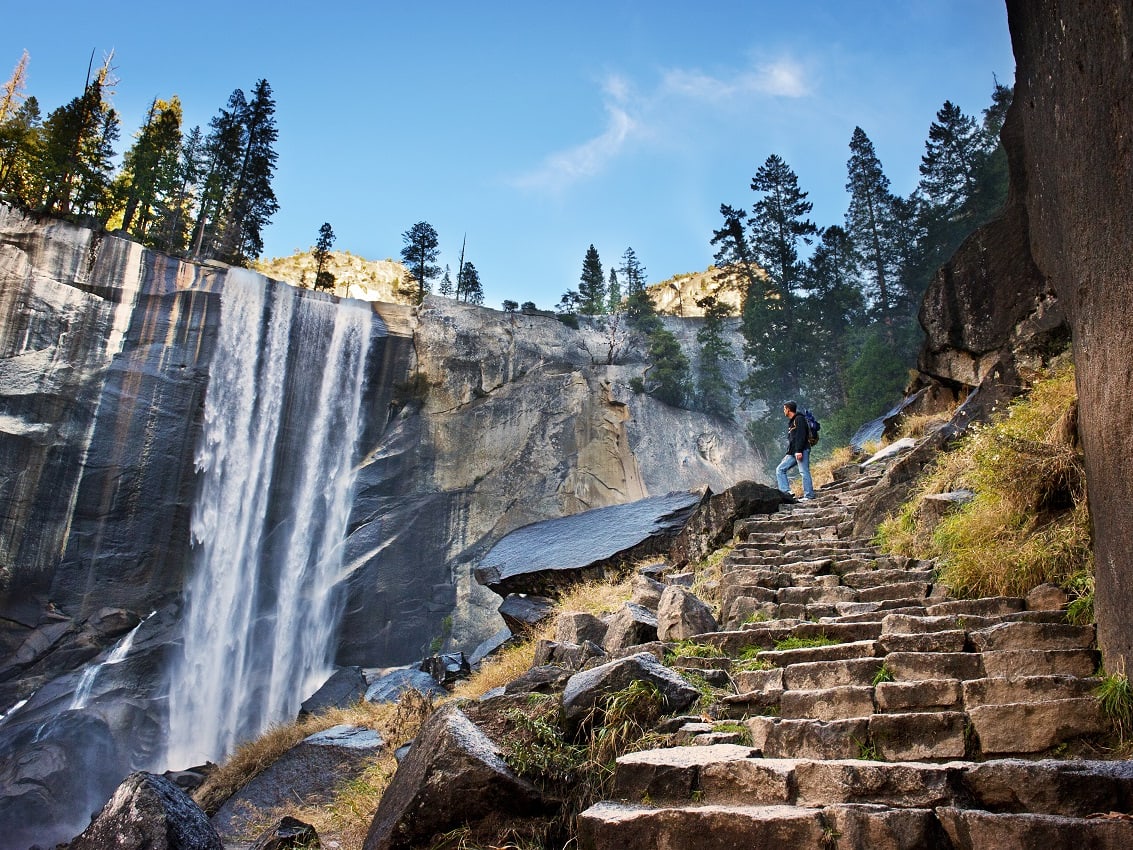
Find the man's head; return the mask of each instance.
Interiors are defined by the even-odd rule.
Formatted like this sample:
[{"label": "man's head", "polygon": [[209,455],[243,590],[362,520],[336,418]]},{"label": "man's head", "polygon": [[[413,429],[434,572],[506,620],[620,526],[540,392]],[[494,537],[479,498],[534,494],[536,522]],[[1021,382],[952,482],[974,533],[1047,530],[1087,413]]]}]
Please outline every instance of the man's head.
[{"label": "man's head", "polygon": [[797,412],[797,404],[794,400],[784,402],[783,409],[785,415],[792,418]]}]

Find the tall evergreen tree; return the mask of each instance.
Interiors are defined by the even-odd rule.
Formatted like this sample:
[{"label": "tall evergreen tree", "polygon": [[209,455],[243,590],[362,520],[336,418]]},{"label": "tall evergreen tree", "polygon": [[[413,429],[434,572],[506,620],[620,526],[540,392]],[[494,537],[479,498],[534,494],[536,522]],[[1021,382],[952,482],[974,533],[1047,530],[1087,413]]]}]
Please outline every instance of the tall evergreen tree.
[{"label": "tall evergreen tree", "polygon": [[[436,230],[426,222],[422,221],[415,224],[402,235],[404,246],[401,252],[402,261],[408,269],[413,288],[413,296],[417,304],[422,303],[425,294],[431,291],[431,282],[441,272],[436,263],[439,252],[439,240]],[[463,266],[458,272],[458,297],[460,297],[464,270]]]},{"label": "tall evergreen tree", "polygon": [[10,194],[26,205],[31,206],[37,193],[34,189],[36,163],[41,160],[40,149],[42,142],[40,124],[40,112],[38,102],[33,95],[25,100],[0,123],[0,193]]},{"label": "tall evergreen tree", "polygon": [[920,167],[921,178],[918,186],[921,196],[942,221],[951,221],[957,219],[966,201],[973,193],[975,182],[973,167],[980,149],[980,132],[975,120],[950,101],[946,101],[936,115],[936,120],[931,125]]},{"label": "tall evergreen tree", "polygon": [[891,286],[895,266],[893,240],[897,235],[893,206],[893,197],[889,189],[889,182],[875,153],[873,144],[861,127],[856,127],[850,142],[851,157],[847,164],[848,178],[846,186],[850,199],[846,217],[846,228],[864,262],[864,268],[874,305],[881,316],[888,319],[893,305]]},{"label": "tall evergreen tree", "polygon": [[193,220],[192,213],[196,198],[196,192],[205,168],[205,143],[200,126],[194,126],[182,139],[176,170],[175,182],[170,192],[158,202],[155,223],[151,231],[151,245],[170,254],[188,251],[190,235],[189,230]]},{"label": "tall evergreen tree", "polygon": [[651,364],[647,372],[646,388],[650,395],[667,404],[678,407],[683,406],[690,393],[690,365],[674,334],[660,326],[649,335],[648,356]]},{"label": "tall evergreen tree", "polygon": [[333,290],[335,281],[334,275],[326,269],[330,258],[331,250],[336,237],[329,222],[324,222],[320,227],[318,237],[312,251],[312,255],[316,263],[315,279],[313,288]]},{"label": "tall evergreen tree", "polygon": [[627,247],[622,257],[622,263],[618,270],[620,280],[624,281],[626,294],[625,307],[628,323],[631,329],[647,337],[662,326],[654,304],[647,288],[645,267],[641,263],[632,247]]},{"label": "tall evergreen tree", "polygon": [[450,266],[446,264],[439,286],[438,292],[441,296],[448,297],[452,297],[455,291],[454,285],[451,276]]},{"label": "tall evergreen tree", "polygon": [[76,213],[94,213],[104,204],[109,193],[114,141],[117,137],[118,118],[115,112],[103,98],[103,82],[108,66],[86,84],[83,94],[49,114],[43,128],[44,138],[37,170],[43,186],[41,205],[45,212],[65,215]]},{"label": "tall evergreen tree", "polygon": [[586,251],[583,263],[578,291],[580,302],[580,312],[587,315],[597,315],[606,312],[606,295],[605,278],[598,252],[592,243]]},{"label": "tall evergreen tree", "polygon": [[760,194],[749,220],[751,255],[766,275],[748,289],[744,303],[742,329],[746,343],[745,354],[754,365],[744,385],[746,393],[751,397],[798,398],[802,387],[800,365],[805,357],[806,333],[795,322],[795,306],[801,285],[799,243],[809,243],[818,229],[807,216],[813,207],[798,186],[797,177],[780,157],[771,154],[752,179],[751,188]]},{"label": "tall evergreen tree", "polygon": [[191,254],[201,260],[217,257],[224,222],[230,218],[231,199],[239,172],[246,143],[245,117],[248,107],[244,92],[237,88],[231,94],[228,102],[210,122],[210,131],[204,145],[205,159],[201,196],[198,205]]},{"label": "tall evergreen tree", "polygon": [[457,298],[471,304],[482,305],[484,300],[484,292],[478,271],[470,261],[465,261],[460,276],[460,290]]},{"label": "tall evergreen tree", "polygon": [[622,307],[622,291],[616,269],[611,266],[609,273],[607,285],[607,296],[608,312],[613,313],[618,312]]},{"label": "tall evergreen tree", "polygon": [[721,286],[729,287],[743,294],[755,287],[760,286],[765,274],[755,261],[746,233],[747,219],[746,211],[722,204],[719,210],[724,219],[724,225],[714,232],[711,243],[717,249],[714,255],[715,281]]},{"label": "tall evergreen tree", "polygon": [[252,91],[252,97],[242,115],[244,144],[223,223],[220,253],[221,259],[232,264],[246,265],[263,251],[262,233],[279,207],[271,182],[276,166],[278,155],[274,148],[278,135],[275,117],[275,106],[271,88],[266,80],[260,79]]},{"label": "tall evergreen tree", "polygon": [[730,314],[729,308],[714,295],[708,295],[695,302],[704,311],[704,322],[697,332],[699,347],[696,389],[696,406],[707,413],[727,417],[732,416],[733,408],[729,387],[723,373],[723,362],[733,354],[731,345],[725,335],[725,323]]},{"label": "tall evergreen tree", "polygon": [[0,125],[10,118],[19,108],[21,104],[25,99],[23,92],[26,86],[27,68],[29,57],[28,51],[24,50],[10,78],[0,89]]},{"label": "tall evergreen tree", "polygon": [[124,155],[121,175],[125,200],[121,227],[140,241],[146,241],[148,229],[153,219],[159,214],[158,206],[174,193],[179,181],[179,168],[182,138],[181,133],[182,110],[180,100],[175,96],[169,101],[152,100],[145,123],[136,136],[135,144]]}]

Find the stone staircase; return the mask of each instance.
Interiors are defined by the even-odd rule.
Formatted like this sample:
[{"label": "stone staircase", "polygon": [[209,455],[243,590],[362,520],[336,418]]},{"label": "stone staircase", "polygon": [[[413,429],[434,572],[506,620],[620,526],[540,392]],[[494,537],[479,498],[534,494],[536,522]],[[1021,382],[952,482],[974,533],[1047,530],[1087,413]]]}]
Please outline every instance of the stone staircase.
[{"label": "stone staircase", "polygon": [[693,637],[696,653],[670,659],[671,667],[728,691],[701,717],[676,718],[668,726],[679,746],[633,753],[617,760],[614,797],[583,811],[578,820],[579,847],[595,850],[643,848],[821,847],[826,848],[1133,848],[1133,762],[1082,759],[1090,740],[1108,729],[1092,693],[1099,662],[1093,627],[1068,625],[1063,610],[1020,598],[951,599],[934,581],[933,564],[881,554],[866,540],[852,539],[852,511],[883,471],[875,470],[822,490],[819,498],[737,523],[737,545],[725,560],[720,585],[722,630]]}]

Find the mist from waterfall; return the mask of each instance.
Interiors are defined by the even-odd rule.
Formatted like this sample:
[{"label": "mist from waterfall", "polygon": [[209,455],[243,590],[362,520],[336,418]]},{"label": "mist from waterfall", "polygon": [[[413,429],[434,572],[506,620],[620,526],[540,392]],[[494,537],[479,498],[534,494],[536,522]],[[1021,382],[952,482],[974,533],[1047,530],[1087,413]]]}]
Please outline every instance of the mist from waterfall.
[{"label": "mist from waterfall", "polygon": [[192,522],[193,571],[186,593],[182,658],[173,665],[169,691],[168,767],[182,767],[218,759],[273,724],[294,718],[300,704],[329,675],[341,605],[342,548],[353,490],[355,442],[362,423],[361,398],[373,316],[368,303],[314,299],[248,271],[230,270],[222,292],[220,326],[205,404],[203,438],[196,460],[200,481]]}]

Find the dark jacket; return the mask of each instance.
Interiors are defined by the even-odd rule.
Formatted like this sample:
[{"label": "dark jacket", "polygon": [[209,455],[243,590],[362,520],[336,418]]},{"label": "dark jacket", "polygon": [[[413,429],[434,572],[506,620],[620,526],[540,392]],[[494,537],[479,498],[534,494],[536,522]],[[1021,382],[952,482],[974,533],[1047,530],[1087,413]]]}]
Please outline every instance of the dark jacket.
[{"label": "dark jacket", "polygon": [[808,424],[801,410],[789,420],[788,431],[788,454],[793,455],[810,449],[809,437],[810,433]]}]

